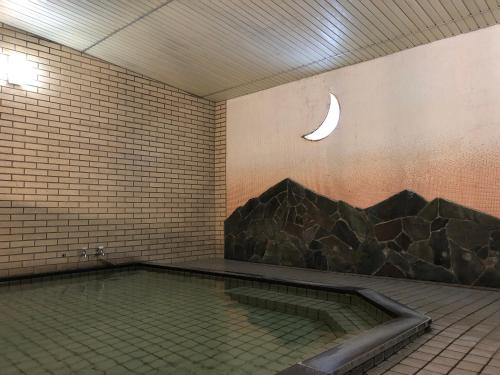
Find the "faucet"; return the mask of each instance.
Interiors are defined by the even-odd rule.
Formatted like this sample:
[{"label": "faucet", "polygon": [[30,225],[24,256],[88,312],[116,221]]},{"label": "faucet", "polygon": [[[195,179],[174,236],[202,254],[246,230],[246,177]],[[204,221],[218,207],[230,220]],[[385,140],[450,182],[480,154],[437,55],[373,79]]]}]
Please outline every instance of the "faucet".
[{"label": "faucet", "polygon": [[80,258],[85,259],[83,260],[88,260],[88,257],[87,248],[82,248],[80,252]]},{"label": "faucet", "polygon": [[95,254],[96,257],[103,256],[105,255],[104,250],[104,246],[98,246]]}]

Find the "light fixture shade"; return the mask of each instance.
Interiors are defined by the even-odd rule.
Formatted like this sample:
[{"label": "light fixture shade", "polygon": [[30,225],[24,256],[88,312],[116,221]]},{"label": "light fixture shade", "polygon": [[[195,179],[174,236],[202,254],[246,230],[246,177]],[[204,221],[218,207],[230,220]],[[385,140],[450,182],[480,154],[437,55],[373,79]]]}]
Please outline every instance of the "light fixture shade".
[{"label": "light fixture shade", "polygon": [[34,67],[34,63],[27,60],[25,55],[21,54],[13,54],[8,56],[6,65],[7,81],[12,84],[19,85],[34,85],[37,79],[37,75],[36,71]]},{"label": "light fixture shade", "polygon": [[303,138],[310,141],[317,141],[321,140],[325,138],[333,132],[337,126],[340,118],[340,106],[338,100],[334,94],[330,93],[330,102],[328,111],[327,115],[324,120],[316,130],[308,134],[303,135]]}]

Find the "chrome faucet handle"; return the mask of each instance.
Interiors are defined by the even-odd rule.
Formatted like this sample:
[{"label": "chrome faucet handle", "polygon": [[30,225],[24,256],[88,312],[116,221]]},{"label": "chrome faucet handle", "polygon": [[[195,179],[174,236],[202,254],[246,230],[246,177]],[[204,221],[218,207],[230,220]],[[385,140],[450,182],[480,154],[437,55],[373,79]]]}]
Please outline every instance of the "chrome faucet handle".
[{"label": "chrome faucet handle", "polygon": [[89,259],[88,258],[87,248],[82,248],[80,252],[80,258],[83,258],[85,260]]},{"label": "chrome faucet handle", "polygon": [[98,247],[96,251],[96,257],[103,256],[105,255],[104,250],[104,246],[98,246]]}]

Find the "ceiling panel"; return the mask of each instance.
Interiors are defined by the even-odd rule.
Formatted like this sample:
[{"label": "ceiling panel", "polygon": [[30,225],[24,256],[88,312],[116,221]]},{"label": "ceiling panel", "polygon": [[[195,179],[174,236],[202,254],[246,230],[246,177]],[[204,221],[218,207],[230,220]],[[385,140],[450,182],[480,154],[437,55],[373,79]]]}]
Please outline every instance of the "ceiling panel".
[{"label": "ceiling panel", "polygon": [[33,33],[46,38],[82,51],[88,48],[122,27],[169,2],[165,0],[144,0],[138,1],[128,0],[0,0],[0,20],[7,24]]},{"label": "ceiling panel", "polygon": [[226,99],[257,91],[340,67],[372,59],[426,43],[500,23],[500,2],[496,0],[241,0],[106,0],[0,0],[0,21],[77,49],[159,80],[200,96],[215,100]]}]

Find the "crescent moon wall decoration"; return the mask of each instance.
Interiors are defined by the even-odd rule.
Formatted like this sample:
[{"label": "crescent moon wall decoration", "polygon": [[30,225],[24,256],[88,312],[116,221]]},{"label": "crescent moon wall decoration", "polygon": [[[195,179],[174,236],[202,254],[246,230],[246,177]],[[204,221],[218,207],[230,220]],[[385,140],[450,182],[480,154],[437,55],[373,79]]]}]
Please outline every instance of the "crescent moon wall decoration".
[{"label": "crescent moon wall decoration", "polygon": [[317,141],[321,140],[325,138],[333,132],[337,126],[340,118],[340,106],[338,100],[334,94],[330,93],[330,103],[328,112],[324,120],[318,128],[312,132],[302,136],[307,140],[312,141]]}]

